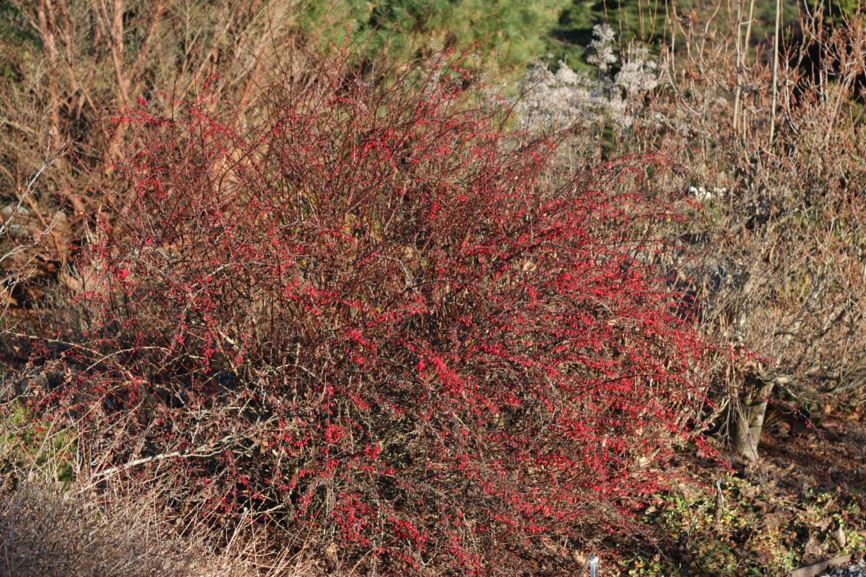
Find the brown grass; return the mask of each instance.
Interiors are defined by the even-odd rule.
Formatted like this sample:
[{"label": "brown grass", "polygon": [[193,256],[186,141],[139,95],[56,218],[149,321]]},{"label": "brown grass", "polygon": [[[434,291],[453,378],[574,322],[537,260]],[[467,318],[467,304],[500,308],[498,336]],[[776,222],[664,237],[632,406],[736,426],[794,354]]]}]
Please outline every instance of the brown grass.
[{"label": "brown grass", "polygon": [[159,505],[154,493],[123,498],[83,485],[65,491],[57,485],[34,482],[26,482],[0,497],[0,577],[247,577],[267,575],[271,577],[309,574],[309,569],[285,560],[267,561],[258,554],[255,542],[238,536],[218,555],[200,537],[202,533],[186,527]]}]

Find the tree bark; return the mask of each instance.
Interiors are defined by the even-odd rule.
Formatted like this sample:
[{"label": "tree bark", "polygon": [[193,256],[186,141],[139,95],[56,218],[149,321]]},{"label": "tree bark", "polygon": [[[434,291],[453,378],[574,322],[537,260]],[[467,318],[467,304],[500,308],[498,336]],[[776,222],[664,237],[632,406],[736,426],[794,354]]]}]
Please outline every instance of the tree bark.
[{"label": "tree bark", "polygon": [[752,462],[759,458],[758,447],[761,435],[769,399],[775,384],[775,380],[762,381],[756,391],[747,395],[741,402],[737,410],[735,438],[735,449],[738,455]]}]

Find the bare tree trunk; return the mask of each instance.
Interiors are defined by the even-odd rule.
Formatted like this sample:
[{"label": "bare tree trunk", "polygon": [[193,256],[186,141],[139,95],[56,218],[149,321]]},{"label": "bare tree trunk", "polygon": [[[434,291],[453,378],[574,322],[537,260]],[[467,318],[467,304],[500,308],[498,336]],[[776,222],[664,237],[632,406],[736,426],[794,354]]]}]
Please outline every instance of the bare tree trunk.
[{"label": "bare tree trunk", "polygon": [[772,147],[774,141],[777,107],[778,83],[779,56],[780,40],[780,29],[782,6],[782,0],[776,0],[775,29],[773,51],[774,49],[773,66],[772,105],[771,106],[771,120],[769,136],[769,147]]},{"label": "bare tree trunk", "polygon": [[[739,135],[739,123],[742,93],[742,76],[747,62],[750,45],[750,39],[754,12],[755,0],[750,0],[748,18],[746,24],[745,39],[741,40],[740,28],[744,22],[738,17],[736,40],[736,51],[737,55],[736,64],[736,77],[737,81],[735,95],[733,117],[733,123],[734,133]],[[740,15],[742,5],[738,11],[738,15]]]},{"label": "bare tree trunk", "polygon": [[762,381],[757,391],[750,394],[741,400],[736,416],[735,447],[737,454],[750,461],[758,460],[758,445],[760,440],[769,398],[775,384],[775,380]]},{"label": "bare tree trunk", "polygon": [[54,12],[52,2],[48,0],[40,0],[37,6],[38,29],[48,63],[47,85],[49,101],[48,108],[49,130],[49,142],[53,151],[58,149],[62,145],[60,114],[60,92],[57,82],[57,63],[58,57],[55,29]]}]

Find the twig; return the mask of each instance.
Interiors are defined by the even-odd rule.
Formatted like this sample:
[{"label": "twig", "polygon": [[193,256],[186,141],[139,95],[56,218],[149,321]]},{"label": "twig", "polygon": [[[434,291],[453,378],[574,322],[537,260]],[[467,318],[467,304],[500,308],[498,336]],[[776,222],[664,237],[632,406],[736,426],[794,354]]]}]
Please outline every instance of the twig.
[{"label": "twig", "polygon": [[158,462],[166,459],[179,458],[207,458],[215,455],[221,452],[224,448],[213,449],[209,452],[200,452],[208,449],[208,445],[202,445],[195,449],[195,452],[189,453],[182,453],[179,451],[174,451],[137,459],[130,461],[126,463],[97,472],[90,478],[93,480],[101,479],[137,466],[152,462]]},{"label": "twig", "polygon": [[779,49],[779,42],[782,4],[782,0],[776,0],[775,30],[774,39],[773,72],[772,98],[770,131],[769,136],[769,146],[771,149],[774,141],[775,131],[776,115],[778,88]]}]

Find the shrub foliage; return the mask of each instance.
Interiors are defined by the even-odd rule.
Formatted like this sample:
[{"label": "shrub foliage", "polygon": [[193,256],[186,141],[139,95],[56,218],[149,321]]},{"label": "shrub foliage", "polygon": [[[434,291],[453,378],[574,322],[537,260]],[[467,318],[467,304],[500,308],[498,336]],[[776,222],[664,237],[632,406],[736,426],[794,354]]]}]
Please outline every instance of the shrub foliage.
[{"label": "shrub foliage", "polygon": [[157,115],[144,103],[122,118],[140,143],[117,168],[129,179],[131,194],[101,227],[81,263],[83,322],[94,346],[109,353],[71,385],[73,409],[86,405],[95,431],[102,430],[114,462],[106,475],[172,465],[189,476],[178,502],[197,501],[213,519],[230,520],[251,513],[338,565],[359,563],[426,574],[447,570],[470,573],[513,571],[545,553],[532,543],[547,537],[579,548],[587,537],[622,527],[622,517],[663,479],[660,469],[674,443],[685,439],[702,394],[693,372],[701,343],[677,314],[676,297],[657,282],[647,263],[662,248],[653,225],[677,217],[667,205],[639,194],[650,159],[627,159],[596,169],[550,170],[555,141],[524,139],[503,129],[508,115],[489,107],[471,108],[459,62],[439,61],[428,75],[415,68],[387,81],[358,74],[337,58],[270,84],[268,110],[253,126],[242,126],[206,112],[218,108],[202,101],[184,103],[171,115]]}]

